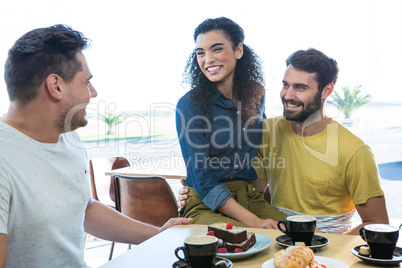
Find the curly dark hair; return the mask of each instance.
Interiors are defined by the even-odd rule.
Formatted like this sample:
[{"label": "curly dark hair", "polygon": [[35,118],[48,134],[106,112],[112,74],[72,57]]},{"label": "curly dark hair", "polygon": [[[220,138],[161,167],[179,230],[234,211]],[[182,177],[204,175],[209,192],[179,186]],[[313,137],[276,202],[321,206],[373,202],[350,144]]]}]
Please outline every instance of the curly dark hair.
[{"label": "curly dark hair", "polygon": [[6,83],[10,101],[17,101],[23,104],[27,103],[36,97],[38,92],[38,88],[47,76],[53,73],[57,74],[68,82],[71,82],[77,72],[81,70],[82,66],[76,56],[77,52],[81,51],[90,46],[90,40],[85,37],[82,33],[74,30],[68,26],[59,24],[50,27],[34,29],[20,37],[11,48],[8,53],[8,57],[5,64],[5,71],[4,75]]},{"label": "curly dark hair", "polygon": [[[261,118],[263,102],[265,94],[264,81],[260,58],[251,48],[243,43],[245,37],[243,29],[236,23],[230,19],[223,17],[212,19],[208,19],[204,21],[195,29],[194,38],[195,42],[199,34],[203,34],[215,30],[221,30],[225,33],[227,37],[232,43],[233,50],[239,43],[243,44],[243,55],[237,62],[235,69],[233,92],[233,96],[241,103],[241,109],[242,119],[246,121],[253,118]],[[210,114],[212,90],[210,89],[215,85],[203,73],[198,65],[196,51],[194,50],[190,55],[186,65],[183,77],[183,83],[189,85],[192,92],[192,99],[194,103],[200,110],[203,114]]]}]

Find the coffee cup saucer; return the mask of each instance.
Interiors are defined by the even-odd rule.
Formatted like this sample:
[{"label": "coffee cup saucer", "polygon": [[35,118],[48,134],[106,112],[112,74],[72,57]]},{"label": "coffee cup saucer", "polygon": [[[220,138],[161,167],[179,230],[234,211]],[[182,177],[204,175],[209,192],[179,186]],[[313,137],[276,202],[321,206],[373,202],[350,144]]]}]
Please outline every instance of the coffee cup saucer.
[{"label": "coffee cup saucer", "polygon": [[360,245],[355,247],[351,249],[352,253],[353,254],[358,257],[364,261],[375,264],[391,265],[398,264],[402,262],[402,248],[398,247],[395,248],[392,259],[380,259],[372,258],[372,257],[359,254],[359,250],[361,246],[367,246],[365,243],[364,245]]},{"label": "coffee cup saucer", "polygon": [[232,261],[226,258],[221,257],[217,256],[215,259],[214,264],[215,266],[213,267],[219,267],[217,266],[218,262],[223,261],[225,261],[228,268],[232,268],[233,266],[233,265]]},{"label": "coffee cup saucer", "polygon": [[[219,267],[225,267],[223,266],[225,265],[221,266],[217,264],[223,261],[226,262],[226,266],[229,268],[232,268],[233,266],[233,262],[228,259],[221,257],[216,256],[214,263],[212,267],[212,268]],[[184,261],[179,261],[181,260],[177,261],[173,264],[173,267],[175,268],[191,268],[190,264]]]},{"label": "coffee cup saucer", "polygon": [[[329,244],[329,240],[326,238],[322,236],[318,235],[314,235],[313,237],[311,246],[308,246],[309,248],[313,250],[317,250]],[[281,236],[276,237],[275,242],[279,245],[285,247],[293,246],[292,245],[292,240],[289,236],[285,235],[281,235]]]}]

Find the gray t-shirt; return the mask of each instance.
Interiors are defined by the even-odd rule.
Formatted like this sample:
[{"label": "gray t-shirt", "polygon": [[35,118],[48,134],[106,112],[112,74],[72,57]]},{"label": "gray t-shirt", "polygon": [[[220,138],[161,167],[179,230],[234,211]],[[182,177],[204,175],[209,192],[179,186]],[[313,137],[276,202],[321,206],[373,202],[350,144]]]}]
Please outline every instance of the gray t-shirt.
[{"label": "gray t-shirt", "polygon": [[61,135],[57,143],[42,143],[32,139],[4,123],[0,121],[0,233],[6,234],[8,247],[6,267],[87,267],[83,259],[84,255],[84,229],[83,225],[86,207],[90,198],[89,170],[86,152],[77,134],[73,132]]}]

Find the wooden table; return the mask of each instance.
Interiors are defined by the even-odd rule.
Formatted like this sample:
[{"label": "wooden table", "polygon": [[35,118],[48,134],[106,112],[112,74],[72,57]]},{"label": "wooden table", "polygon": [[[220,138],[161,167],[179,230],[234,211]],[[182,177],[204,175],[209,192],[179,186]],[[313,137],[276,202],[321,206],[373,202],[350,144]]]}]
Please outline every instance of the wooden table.
[{"label": "wooden table", "polygon": [[[100,267],[105,268],[140,267],[148,268],[159,267],[172,267],[172,265],[177,259],[174,254],[174,249],[182,245],[184,239],[189,236],[207,231],[207,225],[179,225],[173,227],[134,247],[130,250]],[[382,267],[366,263],[351,253],[351,248],[365,243],[359,236],[330,234],[321,234],[330,240],[328,245],[320,249],[315,255],[327,257],[339,260],[347,265],[351,268],[366,267]],[[233,261],[234,268],[251,268],[256,267],[261,268],[262,264],[273,257],[276,252],[283,248],[275,243],[275,238],[283,233],[277,230],[270,230],[254,228],[247,228],[256,233],[267,235],[271,241],[271,245],[263,251],[258,253],[247,259],[237,261]]]}]

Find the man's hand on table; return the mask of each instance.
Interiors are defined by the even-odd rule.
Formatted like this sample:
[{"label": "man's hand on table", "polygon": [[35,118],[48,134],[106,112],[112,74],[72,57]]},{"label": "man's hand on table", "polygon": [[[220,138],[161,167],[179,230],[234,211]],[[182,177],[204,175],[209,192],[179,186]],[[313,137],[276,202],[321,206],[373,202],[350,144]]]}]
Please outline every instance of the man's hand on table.
[{"label": "man's hand on table", "polygon": [[191,218],[172,218],[166,222],[162,227],[160,227],[158,231],[159,233],[162,232],[167,229],[175,225],[186,224],[190,224],[193,219]]}]

